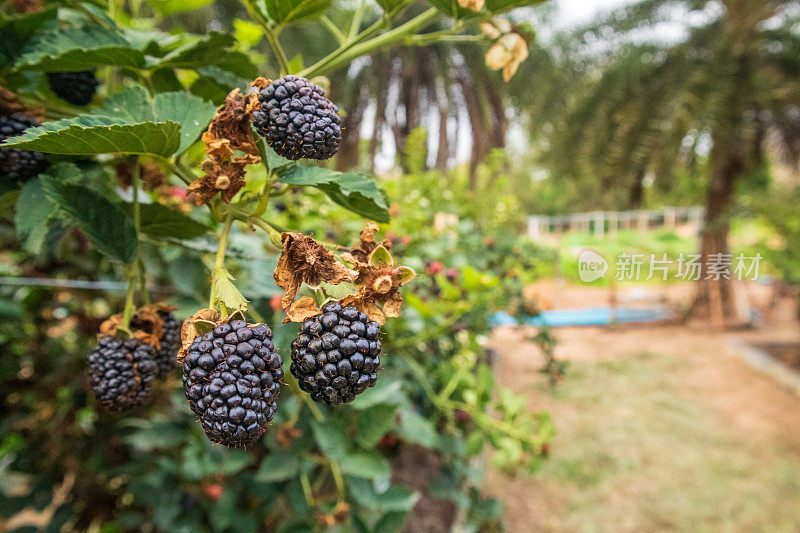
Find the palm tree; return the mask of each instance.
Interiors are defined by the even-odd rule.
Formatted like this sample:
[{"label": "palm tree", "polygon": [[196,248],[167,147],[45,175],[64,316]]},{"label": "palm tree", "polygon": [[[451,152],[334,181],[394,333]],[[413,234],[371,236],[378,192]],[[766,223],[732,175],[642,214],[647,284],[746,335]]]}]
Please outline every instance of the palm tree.
[{"label": "palm tree", "polygon": [[[699,250],[705,259],[695,309],[720,320],[732,314],[730,280],[707,278],[709,258],[730,253],[727,242],[730,213],[738,183],[763,166],[768,149],[782,143],[785,153],[796,159],[800,108],[800,1],[765,0],[647,0],[629,6],[580,33],[584,44],[602,59],[566,101],[567,115],[555,122],[557,131],[550,136],[547,160],[554,173],[581,178],[599,174],[603,190],[629,189],[631,203],[641,202],[644,177],[653,176],[657,184],[666,185],[689,166],[697,166],[698,153],[707,159],[702,166],[706,176],[706,219]],[[643,42],[625,38],[634,30],[638,32],[674,18],[676,10],[703,22],[688,27],[684,38],[665,42]],[[597,51],[597,38],[618,43],[614,49]],[[711,141],[711,147],[707,154],[697,148]]]}]

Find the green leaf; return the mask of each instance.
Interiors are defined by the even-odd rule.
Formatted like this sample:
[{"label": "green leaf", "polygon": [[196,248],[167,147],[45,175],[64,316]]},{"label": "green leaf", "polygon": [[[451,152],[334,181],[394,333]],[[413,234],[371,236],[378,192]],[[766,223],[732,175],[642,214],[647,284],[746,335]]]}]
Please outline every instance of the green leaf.
[{"label": "green leaf", "polygon": [[190,11],[204,7],[211,3],[213,0],[150,0],[150,4],[163,15],[168,15]]},{"label": "green leaf", "polygon": [[324,454],[332,458],[339,460],[343,459],[349,454],[350,448],[350,441],[341,423],[328,418],[325,422],[312,422],[312,429],[315,441]]},{"label": "green leaf", "polygon": [[140,68],[145,65],[144,54],[135,48],[121,34],[97,25],[60,28],[40,33],[28,43],[21,56],[16,63],[16,68],[24,70],[59,71],[70,71],[89,70],[99,66],[110,65]]},{"label": "green leaf", "polygon": [[489,14],[482,10],[483,11],[476,12],[459,6],[458,2],[455,0],[429,0],[430,4],[447,16],[456,19],[467,19],[479,17],[485,17]]},{"label": "green leaf", "polygon": [[388,222],[390,218],[383,191],[378,188],[375,182],[362,175],[354,173],[344,173],[330,170],[320,167],[309,167],[296,165],[287,168],[278,180],[287,184],[305,186],[314,186],[326,193],[334,202],[364,217],[381,222]]},{"label": "green leaf", "polygon": [[15,62],[28,41],[30,40],[41,25],[53,19],[57,13],[56,9],[48,9],[38,13],[6,19],[0,22],[0,67],[4,67]]},{"label": "green leaf", "polygon": [[404,4],[409,3],[409,0],[376,0],[382,9],[386,12],[390,12],[394,10],[400,6]]},{"label": "green leaf", "polygon": [[259,25],[252,22],[240,19],[233,19],[234,35],[237,41],[249,48],[259,43],[264,38],[264,29]]},{"label": "green leaf", "polygon": [[180,239],[192,239],[206,234],[209,228],[203,224],[182,213],[173,210],[161,204],[141,204],[140,208],[141,224],[141,232],[155,237],[164,237]]},{"label": "green leaf", "polygon": [[392,404],[397,405],[403,402],[406,398],[405,394],[401,391],[402,385],[401,381],[395,379],[393,380],[383,379],[378,381],[374,387],[368,389],[357,397],[350,405],[354,409],[362,410],[370,408],[379,404]]},{"label": "green leaf", "polygon": [[141,153],[168,156],[189,146],[205,128],[216,110],[215,106],[195,96],[184,93],[161,93],[151,101],[143,87],[134,86],[109,98],[102,106],[91,113],[44,124],[40,127],[30,128],[21,135],[7,140],[2,146],[13,146],[17,148],[66,155],[93,155],[105,153]]},{"label": "green leaf", "polygon": [[234,37],[229,34],[211,31],[206,35],[200,36],[190,35],[185,43],[160,58],[151,58],[147,61],[150,67],[167,68],[197,69],[214,65],[252,81],[259,71],[246,54],[236,51],[225,50],[235,43]]},{"label": "green leaf", "polygon": [[375,526],[374,531],[382,533],[393,533],[399,531],[401,531],[404,524],[409,513],[405,511],[395,511],[384,514]]},{"label": "green leaf", "polygon": [[132,222],[121,208],[93,190],[83,186],[61,183],[48,176],[42,176],[45,193],[67,217],[77,223],[93,244],[100,252],[128,263],[132,262],[136,255],[137,243],[137,235]]},{"label": "green leaf", "polygon": [[246,308],[248,301],[242,295],[232,282],[234,278],[224,266],[212,269],[211,284],[212,306],[216,306],[219,303],[223,304],[228,311],[234,311],[242,308]]},{"label": "green leaf", "polygon": [[400,423],[398,432],[404,440],[422,445],[426,447],[436,447],[439,441],[439,436],[432,422],[424,418],[414,411],[410,409],[402,409],[400,412]]},{"label": "green leaf", "polygon": [[341,460],[340,465],[342,472],[355,477],[382,480],[388,480],[391,475],[391,468],[388,460],[383,456],[376,452],[364,452],[347,456]]},{"label": "green leaf", "polygon": [[297,476],[300,474],[300,460],[296,454],[284,452],[273,452],[264,458],[255,476],[256,481],[271,483],[288,480]]},{"label": "green leaf", "polygon": [[49,221],[57,206],[45,195],[43,183],[39,178],[25,184],[20,193],[16,204],[15,223],[18,237],[28,251],[36,254],[40,253],[47,233]]},{"label": "green leaf", "polygon": [[544,2],[546,0],[486,0],[485,9],[495,15],[502,13],[521,7],[525,7],[537,5]]},{"label": "green leaf", "polygon": [[381,492],[377,492],[372,482],[365,479],[351,479],[348,484],[351,494],[358,504],[373,510],[385,512],[402,511],[409,511],[413,509],[419,498],[419,494],[399,485],[392,485],[385,491]]},{"label": "green leaf", "polygon": [[359,418],[357,429],[357,438],[359,445],[363,448],[368,449],[373,448],[384,435],[394,426],[396,406],[388,404],[380,404],[362,412]]},{"label": "green leaf", "polygon": [[304,19],[313,18],[320,15],[329,8],[331,4],[331,0],[263,0],[263,3],[270,18],[279,24],[285,24],[298,21]]}]

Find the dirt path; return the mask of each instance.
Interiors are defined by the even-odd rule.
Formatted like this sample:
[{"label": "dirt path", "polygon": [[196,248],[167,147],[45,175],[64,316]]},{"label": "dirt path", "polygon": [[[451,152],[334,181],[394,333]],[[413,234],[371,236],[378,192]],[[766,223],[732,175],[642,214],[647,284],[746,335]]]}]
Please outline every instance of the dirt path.
[{"label": "dirt path", "polygon": [[495,472],[490,473],[486,486],[508,505],[507,525],[510,531],[573,531],[752,530],[791,531],[800,527],[800,399],[732,354],[724,335],[711,334],[701,326],[635,327],[616,328],[564,328],[555,330],[560,341],[556,356],[569,362],[566,380],[552,392],[537,371],[542,362],[536,347],[526,342],[519,332],[508,328],[498,330],[491,341],[501,355],[498,368],[499,383],[527,396],[531,409],[550,411],[559,429],[550,459],[538,477],[509,479]]}]

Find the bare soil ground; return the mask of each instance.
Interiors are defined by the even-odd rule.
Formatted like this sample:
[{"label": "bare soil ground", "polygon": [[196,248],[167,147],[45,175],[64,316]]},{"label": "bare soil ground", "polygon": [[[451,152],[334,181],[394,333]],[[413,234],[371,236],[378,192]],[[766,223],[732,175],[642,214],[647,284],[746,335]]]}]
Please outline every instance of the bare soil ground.
[{"label": "bare soil ground", "polygon": [[[800,398],[731,353],[725,336],[735,335],[751,340],[768,339],[795,340],[800,330],[793,304],[770,308],[770,323],[758,332],[715,334],[702,324],[600,328],[559,328],[555,332],[561,342],[556,351],[557,358],[569,361],[566,380],[552,391],[538,370],[543,362],[537,350],[519,331],[506,328],[497,331],[491,342],[501,355],[497,367],[499,383],[527,396],[530,409],[550,411],[560,432],[552,444],[551,458],[538,476],[510,479],[498,472],[489,472],[486,489],[508,505],[506,524],[510,531],[798,531],[800,522]],[[608,290],[551,286],[537,287],[540,296],[546,293],[556,307],[602,306]],[[684,297],[685,288],[665,289],[664,299]]]}]

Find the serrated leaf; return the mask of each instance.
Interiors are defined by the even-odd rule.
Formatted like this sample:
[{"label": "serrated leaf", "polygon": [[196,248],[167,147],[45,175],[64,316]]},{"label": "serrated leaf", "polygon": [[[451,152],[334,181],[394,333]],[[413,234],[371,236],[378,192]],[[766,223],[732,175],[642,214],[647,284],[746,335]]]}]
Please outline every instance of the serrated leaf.
[{"label": "serrated leaf", "polygon": [[156,237],[164,237],[180,239],[192,239],[206,234],[209,228],[203,224],[182,213],[178,212],[160,204],[141,204],[140,208],[141,224],[140,228],[142,233]]},{"label": "serrated leaf", "polygon": [[102,106],[91,113],[47,123],[41,126],[27,129],[22,135],[9,139],[2,145],[49,153],[69,155],[93,155],[105,153],[139,153],[160,155],[166,157],[189,146],[207,125],[216,110],[215,106],[195,96],[184,93],[161,93],[152,101],[142,87],[134,86],[112,96]]},{"label": "serrated leaf", "polygon": [[69,218],[78,224],[82,231],[87,235],[94,246],[101,252],[129,264],[135,258],[137,247],[137,235],[132,222],[121,208],[93,190],[83,186],[71,184],[63,184],[48,176],[42,176],[45,192],[50,200]]},{"label": "serrated leaf", "polygon": [[227,71],[251,80],[257,75],[258,70],[246,54],[238,51],[225,50],[235,43],[234,37],[229,34],[212,31],[202,36],[187,36],[187,42],[160,58],[151,58],[148,66],[162,68],[169,67],[174,68],[195,69],[215,65]]},{"label": "serrated leaf", "polygon": [[212,269],[211,280],[211,293],[213,296],[212,306],[221,303],[230,311],[245,308],[248,302],[242,295],[232,282],[234,278],[224,266]]},{"label": "serrated leaf", "polygon": [[299,458],[296,454],[285,452],[273,452],[264,458],[255,476],[256,481],[271,483],[288,480],[299,475],[301,464]]},{"label": "serrated leaf", "polygon": [[381,480],[388,480],[391,475],[391,468],[388,460],[383,456],[376,452],[364,452],[350,455],[340,461],[340,466],[343,473],[356,477]]},{"label": "serrated leaf", "polygon": [[329,8],[331,4],[331,0],[264,0],[264,5],[270,18],[279,24],[288,24],[288,23],[315,17],[320,15]]},{"label": "serrated leaf", "polygon": [[364,217],[381,222],[388,222],[390,218],[384,195],[375,182],[360,174],[334,171],[319,167],[309,167],[296,165],[287,168],[279,178],[281,182],[292,185],[313,186],[318,188],[324,192],[336,203]]},{"label": "serrated leaf", "polygon": [[17,61],[15,67],[22,70],[61,71],[73,71],[88,70],[105,65],[123,66],[141,68],[145,63],[145,55],[138,50],[121,34],[98,25],[59,28],[40,33],[30,41]]},{"label": "serrated leaf", "polygon": [[357,440],[360,446],[365,449],[373,448],[384,435],[394,426],[396,406],[388,404],[380,404],[363,411],[359,417],[357,429]]}]

